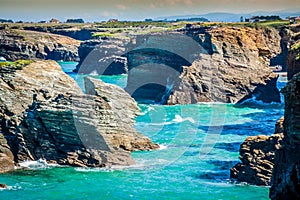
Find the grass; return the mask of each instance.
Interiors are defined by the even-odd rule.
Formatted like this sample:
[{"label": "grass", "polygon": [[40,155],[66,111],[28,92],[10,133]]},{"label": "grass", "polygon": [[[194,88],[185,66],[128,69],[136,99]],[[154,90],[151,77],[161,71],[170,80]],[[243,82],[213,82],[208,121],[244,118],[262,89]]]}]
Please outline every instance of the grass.
[{"label": "grass", "polygon": [[16,60],[18,61],[10,62],[0,62],[0,67],[7,67],[16,68],[18,70],[24,69],[22,68],[32,63],[34,61],[30,60]]},{"label": "grass", "polygon": [[94,38],[105,37],[112,37],[115,35],[111,33],[95,33],[91,36]]},{"label": "grass", "polygon": [[298,41],[298,42],[294,44],[291,48],[291,50],[296,52],[295,60],[297,61],[300,60],[300,41]]}]

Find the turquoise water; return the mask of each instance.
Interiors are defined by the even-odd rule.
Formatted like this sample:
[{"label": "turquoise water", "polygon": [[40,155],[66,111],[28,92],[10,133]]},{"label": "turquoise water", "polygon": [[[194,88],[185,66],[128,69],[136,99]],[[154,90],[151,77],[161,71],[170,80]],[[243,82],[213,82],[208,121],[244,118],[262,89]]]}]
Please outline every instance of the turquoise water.
[{"label": "turquoise water", "polygon": [[[238,160],[238,155],[239,146],[247,136],[262,134],[272,134],[274,130],[274,124],[283,114],[283,104],[272,104],[268,105],[257,102],[248,102],[247,106],[243,105],[237,106],[230,104],[203,104],[178,106],[146,105],[140,105],[143,115],[138,117],[135,126],[140,132],[149,137],[155,142],[161,145],[161,149],[156,151],[140,152],[131,153],[136,161],[136,165],[128,167],[116,167],[112,169],[91,169],[51,166],[41,163],[31,163],[31,170],[22,170],[0,176],[0,183],[6,183],[10,189],[0,190],[0,199],[146,199],[193,199],[197,200],[202,199],[240,199],[268,199],[268,187],[261,187],[232,183],[229,179],[229,170]],[[98,77],[108,82],[122,84],[126,83],[126,75],[111,77],[102,76]],[[68,64],[71,70],[72,63],[66,64],[62,66],[65,71]]]}]

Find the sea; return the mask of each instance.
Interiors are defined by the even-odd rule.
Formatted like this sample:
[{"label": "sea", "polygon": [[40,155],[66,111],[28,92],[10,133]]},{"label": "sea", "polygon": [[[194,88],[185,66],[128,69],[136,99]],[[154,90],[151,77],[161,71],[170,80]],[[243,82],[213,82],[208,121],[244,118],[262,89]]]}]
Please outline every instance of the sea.
[{"label": "sea", "polygon": [[[22,166],[28,169],[20,169],[10,173],[0,175],[0,183],[6,183],[9,188],[0,190],[0,199],[18,199],[23,200],[52,199],[58,200],[62,199],[133,200],[175,199],[200,200],[246,200],[250,199],[261,200],[268,199],[269,187],[261,186],[255,186],[244,183],[238,183],[230,179],[230,170],[239,160],[239,146],[248,136],[261,135],[270,135],[274,133],[276,121],[284,115],[284,104],[280,103],[265,104],[254,99],[251,99],[240,105],[217,103],[202,103],[191,105],[180,105],[170,106],[150,104],[138,104],[143,114],[136,119],[135,128],[160,146],[160,150],[139,152],[133,152],[132,157],[137,161],[135,165],[127,167],[118,166],[111,168],[85,168],[50,165],[43,160],[23,162]],[[83,90],[83,75],[78,75],[72,72],[77,63],[67,62],[61,62],[62,69],[75,80]],[[125,88],[127,79],[126,74],[116,76],[92,76],[109,83]],[[286,77],[280,76],[277,87],[282,88],[286,83]]]}]

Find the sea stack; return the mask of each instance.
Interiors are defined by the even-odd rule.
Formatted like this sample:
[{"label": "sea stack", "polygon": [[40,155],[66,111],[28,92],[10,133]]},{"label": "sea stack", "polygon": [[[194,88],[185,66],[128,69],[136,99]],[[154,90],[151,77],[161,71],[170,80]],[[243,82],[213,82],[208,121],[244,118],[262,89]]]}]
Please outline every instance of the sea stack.
[{"label": "sea stack", "polygon": [[[129,151],[157,149],[158,145],[152,143],[150,139],[144,136],[133,128],[134,119],[140,113],[136,103],[123,89],[96,80],[88,79],[87,87],[89,94],[84,94],[73,79],[63,72],[58,64],[53,61],[37,61],[21,68],[7,67],[0,67],[0,116],[1,122],[0,131],[0,172],[6,172],[11,170],[22,161],[44,159],[49,163],[55,163],[63,165],[86,167],[109,167],[113,165],[130,165],[135,163],[131,156]],[[103,90],[97,89],[100,84]],[[116,105],[118,97],[119,105]]]}]

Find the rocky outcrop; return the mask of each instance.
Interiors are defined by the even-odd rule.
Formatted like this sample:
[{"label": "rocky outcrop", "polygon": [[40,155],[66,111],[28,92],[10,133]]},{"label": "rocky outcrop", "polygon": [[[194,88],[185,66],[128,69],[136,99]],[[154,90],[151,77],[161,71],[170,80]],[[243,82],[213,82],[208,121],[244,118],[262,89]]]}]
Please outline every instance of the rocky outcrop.
[{"label": "rocky outcrop", "polygon": [[[57,163],[63,165],[77,166],[100,167],[115,165],[129,165],[134,163],[129,151],[138,150],[148,150],[158,148],[158,145],[153,144],[149,139],[143,136],[132,128],[133,122],[139,110],[132,98],[124,99],[128,96],[123,90],[92,79],[87,79],[87,90],[91,94],[83,94],[73,79],[62,72],[60,66],[53,61],[37,61],[20,70],[0,71],[0,136],[0,159],[6,162],[0,164],[2,172],[10,170],[13,162],[17,165],[21,161],[44,159],[50,163]],[[121,103],[122,111],[117,111],[120,107],[116,104],[116,97]],[[97,90],[100,85],[106,89]]]},{"label": "rocky outcrop", "polygon": [[14,170],[14,161],[12,152],[10,151],[10,147],[8,145],[6,140],[2,134],[0,134],[0,173],[3,173],[8,172]]},{"label": "rocky outcrop", "polygon": [[300,33],[299,35],[300,29],[300,25],[296,25],[294,26],[290,26],[290,27],[285,29],[286,34],[289,38],[289,43],[287,44],[288,50],[287,60],[286,65],[287,63],[288,80],[291,80],[294,75],[300,72],[300,66],[299,68],[300,62]]},{"label": "rocky outcrop", "polygon": [[78,49],[80,42],[74,39],[67,37],[48,33],[44,33],[32,31],[18,30],[0,30],[0,56],[4,57],[8,60],[13,61],[23,59],[47,59],[67,61],[76,61],[79,59],[78,54]]},{"label": "rocky outcrop", "polygon": [[92,73],[102,75],[111,75],[126,74],[128,70],[127,67],[127,60],[125,56],[125,49],[128,44],[129,39],[108,38],[102,39],[95,39],[86,41],[81,43],[79,49],[78,49],[80,60],[79,64],[76,68],[76,72],[83,74],[88,74]]},{"label": "rocky outcrop", "polygon": [[[250,98],[255,98],[264,102],[280,102],[280,96],[276,86],[277,75],[275,75],[270,68],[271,59],[280,53],[280,36],[277,31],[273,29],[222,27],[185,29],[176,33],[154,33],[147,36],[142,40],[136,39],[137,48],[127,54],[129,71],[128,76],[128,82],[126,90],[137,100],[146,99],[166,104],[184,104],[202,102],[212,102],[216,101],[221,102],[234,103],[241,102]],[[147,91],[151,91],[151,97],[145,95]],[[177,39],[173,37],[177,34]]]},{"label": "rocky outcrop", "polygon": [[275,165],[273,171],[270,193],[270,198],[274,200],[289,199],[300,199],[300,147],[300,120],[299,122],[300,116],[300,75],[296,74],[282,91],[284,95],[285,99],[285,110],[284,133],[284,137],[281,148],[275,152]]},{"label": "rocky outcrop", "polygon": [[288,80],[291,80],[294,75],[300,72],[300,40],[292,46],[288,54],[287,64]]},{"label": "rocky outcrop", "polygon": [[[99,96],[105,99],[105,100],[110,106],[113,113],[115,113],[114,119],[110,122],[116,125],[116,127],[108,127],[106,133],[110,139],[113,145],[117,147],[122,149],[131,151],[142,150],[147,150],[156,149],[160,146],[151,142],[149,138],[142,136],[142,134],[133,129],[134,124],[136,115],[140,114],[140,110],[137,105],[135,101],[131,96],[118,86],[113,85],[104,83],[100,80],[88,77],[85,77],[85,89],[87,94]],[[128,116],[125,119],[124,116]],[[123,131],[126,130],[126,132]]]},{"label": "rocky outcrop", "polygon": [[241,144],[240,149],[240,157],[241,163],[236,164],[230,171],[230,178],[239,182],[246,182],[250,184],[257,185],[270,185],[271,178],[274,165],[274,159],[275,151],[280,148],[280,143],[283,138],[283,124],[284,118],[281,118],[276,124],[275,134],[271,136],[253,136],[249,137]]}]

